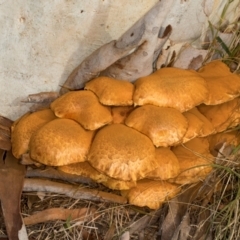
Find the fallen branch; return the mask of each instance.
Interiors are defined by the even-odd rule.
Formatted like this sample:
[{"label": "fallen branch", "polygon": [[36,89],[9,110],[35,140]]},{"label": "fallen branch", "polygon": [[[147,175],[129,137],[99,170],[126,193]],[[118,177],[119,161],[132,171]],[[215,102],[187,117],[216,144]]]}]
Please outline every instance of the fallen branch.
[{"label": "fallen branch", "polygon": [[47,178],[51,179],[62,180],[67,182],[71,182],[87,184],[94,186],[96,185],[96,182],[95,182],[89,178],[76,175],[72,174],[65,173],[51,167],[46,167],[44,170],[40,169],[27,169],[26,176],[27,177],[32,178],[36,177],[43,178]]},{"label": "fallen branch", "polygon": [[61,220],[65,220],[65,221],[69,220],[71,221],[76,220],[83,221],[81,222],[89,221],[90,219],[96,211],[96,209],[92,208],[69,209],[58,208],[50,208],[34,214],[23,219],[25,225],[32,225],[48,221]]},{"label": "fallen branch", "polygon": [[41,93],[33,94],[29,94],[27,98],[22,100],[22,102],[29,103],[50,103],[55,100],[55,99],[59,97],[59,93],[55,92],[39,92]]},{"label": "fallen branch", "polygon": [[23,191],[28,192],[36,191],[44,192],[48,192],[60,194],[63,194],[69,197],[76,199],[81,199],[94,201],[103,202],[112,202],[122,204],[128,203],[127,202],[126,198],[110,193],[100,191],[93,189],[88,189],[84,187],[71,185],[69,184],[61,183],[43,179],[34,179],[26,178],[24,182],[24,184]]}]

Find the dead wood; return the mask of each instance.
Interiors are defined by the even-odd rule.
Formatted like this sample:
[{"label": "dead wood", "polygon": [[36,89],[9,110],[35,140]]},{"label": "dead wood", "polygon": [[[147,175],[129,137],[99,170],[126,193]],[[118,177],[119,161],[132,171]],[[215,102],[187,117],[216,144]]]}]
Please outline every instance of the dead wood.
[{"label": "dead wood", "polygon": [[60,180],[68,182],[80,183],[84,184],[88,184],[92,186],[96,186],[96,183],[92,180],[90,178],[84,177],[77,175],[65,173],[54,168],[50,167],[46,167],[45,169],[36,169],[28,168],[26,173],[26,177],[32,178],[36,178],[36,177],[40,178],[44,178]]},{"label": "dead wood", "polygon": [[[150,65],[150,58],[152,65],[154,53],[160,50],[155,48],[163,45],[158,41],[163,42],[166,40],[159,40],[159,36],[160,30],[167,14],[174,2],[173,0],[163,0],[159,2],[117,40],[114,40],[102,46],[94,52],[88,57],[73,71],[65,82],[60,92],[62,94],[68,91],[69,89],[74,90],[83,88],[85,83],[97,76],[103,71],[108,68],[120,59],[124,58],[119,66],[117,62],[114,68],[120,70],[127,78],[124,77],[125,80],[135,79],[148,72],[151,67],[144,70],[146,62]],[[128,55],[133,54],[133,58],[125,58]],[[136,73],[136,66],[141,70]],[[115,70],[111,70],[111,75],[114,75]],[[139,52],[136,51],[139,46],[140,48]],[[122,63],[125,66],[120,66]],[[130,62],[132,66],[129,65]],[[127,71],[131,70],[131,72]]]},{"label": "dead wood", "polygon": [[112,202],[122,204],[126,204],[127,202],[126,198],[110,193],[100,191],[93,189],[89,189],[83,186],[79,186],[62,183],[50,181],[51,180],[39,179],[34,179],[26,178],[24,181],[23,191],[27,192],[38,191],[45,192],[49,192],[58,194],[62,194],[75,199],[80,199],[93,201],[104,202]]},{"label": "dead wood", "polygon": [[22,154],[20,161],[21,164],[24,165],[34,165],[38,167],[40,167],[44,165],[40,163],[33,160],[28,153],[24,153],[26,154]]},{"label": "dead wood", "polygon": [[54,208],[50,208],[34,214],[23,219],[26,226],[27,225],[31,225],[40,223],[48,221],[61,220],[71,220],[69,221],[77,220],[83,222],[89,221],[93,216],[96,211],[96,209],[92,208],[86,208],[72,209]]},{"label": "dead wood", "polygon": [[39,92],[41,93],[33,94],[29,94],[27,98],[22,100],[22,102],[29,103],[49,103],[53,101],[57,98],[59,97],[59,93],[55,92]]}]

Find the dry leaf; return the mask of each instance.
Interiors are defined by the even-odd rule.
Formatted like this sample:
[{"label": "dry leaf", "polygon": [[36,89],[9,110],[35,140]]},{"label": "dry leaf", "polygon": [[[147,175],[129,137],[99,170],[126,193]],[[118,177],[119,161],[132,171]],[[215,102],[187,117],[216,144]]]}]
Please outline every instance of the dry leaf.
[{"label": "dry leaf", "polygon": [[[22,218],[20,212],[20,202],[23,184],[24,179],[25,175],[25,166],[20,165],[17,159],[13,157],[12,152],[5,152],[2,150],[0,150],[0,196],[2,209],[8,237],[11,240],[18,240],[28,239],[25,227],[23,223]],[[18,236],[21,232],[21,238]]]}]

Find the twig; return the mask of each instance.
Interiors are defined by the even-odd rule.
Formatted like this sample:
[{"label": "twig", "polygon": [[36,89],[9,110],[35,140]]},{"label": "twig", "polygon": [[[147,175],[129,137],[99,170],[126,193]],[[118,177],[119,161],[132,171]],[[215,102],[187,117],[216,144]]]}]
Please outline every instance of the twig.
[{"label": "twig", "polygon": [[26,176],[27,177],[31,178],[34,177],[47,178],[52,179],[63,180],[63,181],[79,183],[89,184],[93,186],[97,184],[92,180],[89,178],[76,175],[72,174],[65,173],[51,167],[45,167],[47,168],[43,170],[41,169],[27,169]]},{"label": "twig", "polygon": [[55,182],[49,180],[39,179],[34,179],[26,178],[24,182],[24,184],[23,191],[28,192],[36,191],[49,192],[60,194],[63,194],[69,197],[76,199],[81,199],[94,201],[105,202],[113,202],[121,204],[123,204],[127,203],[127,202],[126,198],[110,193],[100,191],[93,189],[88,189],[84,187],[67,184],[63,183]]}]

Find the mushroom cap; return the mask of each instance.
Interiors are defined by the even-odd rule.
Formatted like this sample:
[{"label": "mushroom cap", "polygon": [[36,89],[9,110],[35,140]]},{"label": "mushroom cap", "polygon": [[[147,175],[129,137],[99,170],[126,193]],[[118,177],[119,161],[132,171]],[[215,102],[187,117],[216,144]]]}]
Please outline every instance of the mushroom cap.
[{"label": "mushroom cap", "polygon": [[115,78],[106,77],[102,76],[104,77],[99,77],[92,80],[86,83],[85,88],[85,89],[90,90],[95,93],[98,97],[100,102],[105,105],[116,106],[126,106],[133,105],[133,99],[134,85],[131,83],[127,81],[114,79]]},{"label": "mushroom cap", "polygon": [[112,107],[111,110],[113,119],[113,123],[124,123],[125,121],[125,120],[130,113],[134,108],[133,106],[115,106],[117,107]]},{"label": "mushroom cap", "polygon": [[187,112],[194,114],[197,118],[203,122],[203,126],[199,134],[199,137],[203,137],[207,136],[216,132],[216,131],[212,123],[195,107],[195,108],[192,109]]},{"label": "mushroom cap", "polygon": [[26,153],[28,151],[29,147],[29,142],[32,135],[35,132],[41,127],[45,124],[56,118],[56,117],[53,112],[49,109],[45,109],[40,111],[32,113],[28,113],[24,115],[19,119],[13,123],[12,128],[11,138],[12,146],[12,151],[13,155],[17,158],[20,158],[22,154]]},{"label": "mushroom cap", "polygon": [[209,94],[208,98],[205,99],[204,102],[207,105],[215,105],[223,103],[231,100],[239,96],[240,94],[240,78],[237,74],[231,73],[229,67],[221,61],[217,60],[219,61],[214,61],[209,63],[198,70],[199,75],[205,79],[206,81]]},{"label": "mushroom cap", "polygon": [[173,108],[161,107],[150,105],[144,105],[132,111],[129,115],[125,121],[126,125],[135,129],[148,136],[153,142],[156,147],[163,146],[165,147],[177,144],[181,141],[187,130],[188,124],[187,119],[177,110]]},{"label": "mushroom cap", "polygon": [[105,175],[101,173],[91,166],[89,162],[85,161],[86,162],[79,162],[61,166],[58,167],[58,170],[70,174],[72,174],[84,177],[90,178],[95,181],[99,183],[106,182],[108,177]]},{"label": "mushroom cap", "polygon": [[136,182],[132,181],[123,181],[111,178],[102,173],[101,173],[91,166],[89,162],[85,161],[87,162],[80,162],[58,167],[60,171],[81,176],[90,178],[95,181],[99,183],[101,183],[107,187],[114,190],[125,190],[133,187],[136,186]]},{"label": "mushroom cap", "polygon": [[237,126],[240,122],[240,98],[236,98],[232,100],[218,105],[210,106],[202,104],[203,105],[198,106],[199,111],[210,121],[217,132],[221,132],[227,130],[225,129],[231,128]]},{"label": "mushroom cap", "polygon": [[169,200],[178,194],[181,190],[179,186],[168,182],[159,180],[160,181],[145,179],[143,179],[138,181],[136,187],[134,187],[128,190],[121,191],[122,195],[128,198],[129,203],[138,206],[142,207],[146,206],[150,208],[151,209],[159,209],[164,202]]},{"label": "mushroom cap", "polygon": [[238,146],[240,142],[240,136],[239,131],[235,130],[233,131],[227,132],[223,132],[215,134],[208,136],[209,146],[210,151],[213,156],[217,156],[218,154],[219,149],[221,148],[224,143],[225,143],[228,145]]},{"label": "mushroom cap", "polygon": [[144,178],[147,173],[153,170],[156,165],[155,160],[155,149],[153,144],[150,139],[146,136],[137,131],[122,124],[113,124],[104,127],[98,131],[94,139],[89,152],[88,156],[88,160],[92,166],[101,172],[113,178],[126,181],[135,181],[139,179]]},{"label": "mushroom cap", "polygon": [[86,157],[89,150],[94,133],[93,131],[88,131],[83,128],[76,122],[70,119],[56,119],[46,124],[37,131],[32,136],[30,140],[30,154],[31,158],[37,161],[46,165],[55,166],[60,166],[78,162],[82,162],[86,160]]},{"label": "mushroom cap", "polygon": [[190,141],[181,146],[181,145],[172,148],[173,153],[175,154],[179,161],[180,171],[179,175],[174,179],[169,181],[179,184],[188,184],[197,182],[203,179],[210,173],[212,169],[211,165],[213,161],[213,157],[209,151],[209,144],[207,138],[195,138]]},{"label": "mushroom cap", "polygon": [[203,122],[195,115],[192,112],[188,111],[186,112],[184,112],[183,115],[187,120],[188,122],[188,126],[187,131],[184,136],[182,140],[182,144],[183,143],[187,142],[194,138],[199,136],[202,130],[203,126]]},{"label": "mushroom cap", "polygon": [[175,68],[162,68],[149,76],[138,79],[135,83],[136,88],[133,97],[134,105],[142,105],[151,104],[162,107],[170,107],[175,108],[182,112],[186,111],[202,103],[208,97],[208,93],[207,86],[205,80],[201,77],[194,71],[186,70]]},{"label": "mushroom cap", "polygon": [[111,122],[112,121],[112,117],[110,108],[102,105],[98,100],[97,96],[91,91],[81,90],[83,91],[72,91],[65,94],[60,97],[53,102],[52,101],[51,108],[57,117],[62,118],[72,119],[76,121],[82,125],[85,129],[90,130],[94,130],[99,128]]},{"label": "mushroom cap", "polygon": [[172,151],[168,148],[160,147],[161,148],[156,148],[156,159],[157,167],[152,171],[147,174],[146,178],[157,180],[166,180],[171,178],[175,178],[179,173],[180,171],[179,162],[177,158]]}]

